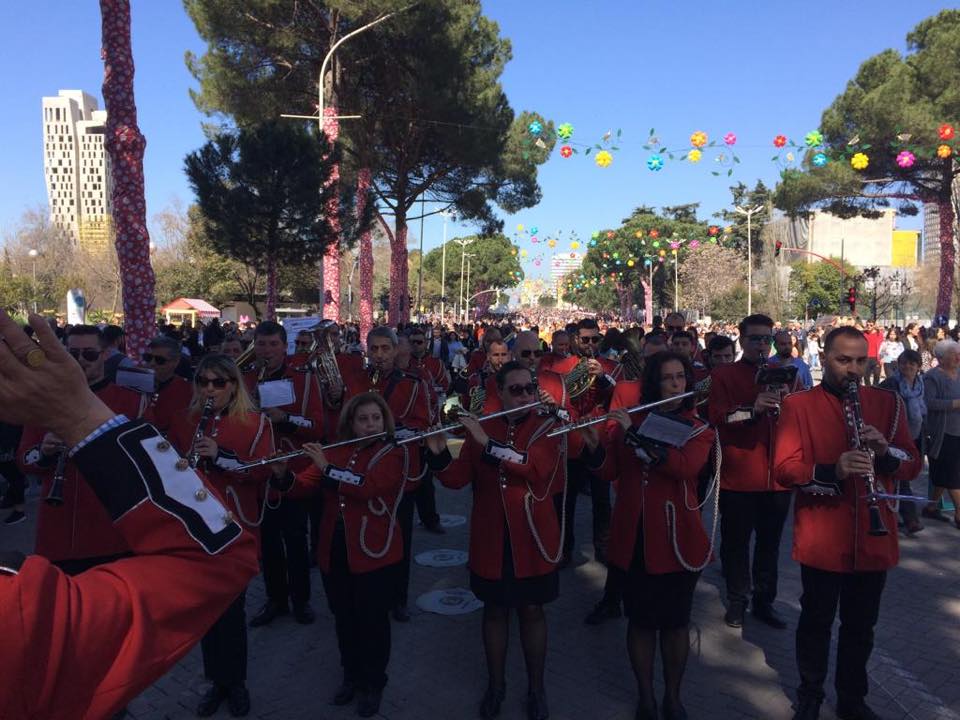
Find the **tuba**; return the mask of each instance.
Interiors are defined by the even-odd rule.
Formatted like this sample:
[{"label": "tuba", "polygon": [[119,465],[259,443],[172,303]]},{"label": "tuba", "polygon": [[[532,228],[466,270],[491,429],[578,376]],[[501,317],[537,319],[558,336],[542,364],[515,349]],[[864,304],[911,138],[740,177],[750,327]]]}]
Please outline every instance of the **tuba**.
[{"label": "tuba", "polygon": [[304,368],[304,372],[316,371],[328,389],[332,397],[341,397],[345,386],[336,357],[333,341],[328,332],[333,323],[321,324],[314,332],[314,343]]}]

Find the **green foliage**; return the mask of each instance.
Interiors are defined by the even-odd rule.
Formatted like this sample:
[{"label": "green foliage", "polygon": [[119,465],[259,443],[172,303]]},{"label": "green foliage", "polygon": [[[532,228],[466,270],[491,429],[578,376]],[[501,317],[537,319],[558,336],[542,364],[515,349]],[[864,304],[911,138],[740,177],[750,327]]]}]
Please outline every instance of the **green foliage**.
[{"label": "green foliage", "polygon": [[840,302],[846,295],[847,288],[855,284],[854,278],[857,272],[856,268],[848,263],[842,264],[846,272],[845,278],[840,271],[841,260],[831,258],[832,262],[799,263],[793,264],[789,282],[790,295],[793,300],[793,314],[798,317],[803,317],[808,313],[814,316],[820,313],[835,313],[840,306]]},{"label": "green foliage", "polygon": [[539,297],[537,301],[538,307],[545,308],[551,308],[556,307],[557,303],[556,297],[552,294],[544,294]]},{"label": "green foliage", "polygon": [[[752,251],[755,263],[759,262],[763,248],[761,236],[763,225],[769,218],[770,212],[771,192],[759,179],[751,191],[742,181],[730,187],[732,206],[748,209],[760,206],[765,211],[754,214],[751,219],[753,244]],[[748,236],[748,228],[747,217],[731,208],[722,211],[718,214],[725,228],[730,227],[733,231],[724,235],[724,244],[746,252]]]},{"label": "green foliage", "polygon": [[[473,236],[448,240],[446,247],[446,295],[448,304],[454,303],[459,295],[461,263],[464,254],[470,261],[469,289],[471,295],[486,289],[497,288],[509,289],[519,285],[523,279],[523,270],[518,258],[513,252],[515,248],[507,237],[501,234],[487,236]],[[424,256],[424,305],[439,305],[439,291],[443,258],[443,248],[439,247],[431,250]],[[495,298],[492,293],[488,300],[489,304],[494,304]],[[464,263],[464,282],[466,282],[466,267]]]}]

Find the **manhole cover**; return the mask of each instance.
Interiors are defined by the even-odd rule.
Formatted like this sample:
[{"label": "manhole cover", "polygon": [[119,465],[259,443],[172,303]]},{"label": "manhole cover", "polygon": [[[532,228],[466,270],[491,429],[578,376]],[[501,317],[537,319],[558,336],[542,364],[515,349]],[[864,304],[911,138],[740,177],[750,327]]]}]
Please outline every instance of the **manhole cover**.
[{"label": "manhole cover", "polygon": [[482,607],[483,603],[477,599],[471,591],[461,588],[450,588],[429,592],[419,597],[416,602],[418,607],[424,611],[444,615],[454,615],[465,614],[476,611]]},{"label": "manhole cover", "polygon": [[460,550],[444,549],[438,549],[419,553],[415,557],[416,562],[420,565],[428,567],[452,567],[466,565],[469,553]]},{"label": "manhole cover", "polygon": [[445,528],[457,527],[466,524],[466,517],[462,515],[442,514],[439,515],[440,521],[440,525]]}]

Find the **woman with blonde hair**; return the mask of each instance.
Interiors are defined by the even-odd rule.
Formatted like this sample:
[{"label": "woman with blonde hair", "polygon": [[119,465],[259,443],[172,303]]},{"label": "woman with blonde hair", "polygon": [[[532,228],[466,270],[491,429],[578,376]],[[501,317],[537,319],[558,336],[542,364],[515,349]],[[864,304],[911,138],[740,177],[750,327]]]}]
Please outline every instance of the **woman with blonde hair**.
[{"label": "woman with blonde hair", "polygon": [[341,412],[337,434],[341,441],[366,438],[352,444],[326,449],[317,442],[302,446],[314,464],[294,476],[281,468],[275,468],[274,486],[298,493],[322,493],[323,497],[316,556],[329,606],[334,617],[344,679],[333,698],[334,705],[346,705],[359,695],[357,711],[362,718],[377,715],[387,679],[386,670],[390,658],[391,636],[389,612],[395,603],[400,563],[403,557],[403,542],[397,516],[409,459],[406,447],[393,444],[394,418],[384,398],[378,393],[362,393],[350,398]]},{"label": "woman with blonde hair", "polygon": [[[243,524],[256,534],[262,513],[260,504],[270,472],[268,468],[238,473],[232,469],[247,461],[271,455],[274,450],[272,427],[266,417],[256,410],[232,358],[221,354],[211,354],[201,358],[195,373],[193,399],[187,415],[173,418],[170,430],[170,441],[181,455],[184,468],[192,466],[217,493]],[[198,717],[212,716],[225,698],[232,717],[243,717],[250,712],[250,697],[246,687],[247,645],[244,591],[207,632],[201,642],[205,675],[211,684],[199,702],[196,713]]]}]

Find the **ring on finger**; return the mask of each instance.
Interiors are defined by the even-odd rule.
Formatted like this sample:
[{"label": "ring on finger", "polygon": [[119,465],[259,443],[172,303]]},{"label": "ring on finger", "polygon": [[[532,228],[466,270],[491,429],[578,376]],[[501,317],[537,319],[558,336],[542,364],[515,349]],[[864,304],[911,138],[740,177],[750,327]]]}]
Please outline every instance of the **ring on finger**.
[{"label": "ring on finger", "polygon": [[24,357],[24,361],[27,366],[33,368],[37,368],[45,362],[46,358],[45,352],[40,347],[35,347],[28,351]]}]

